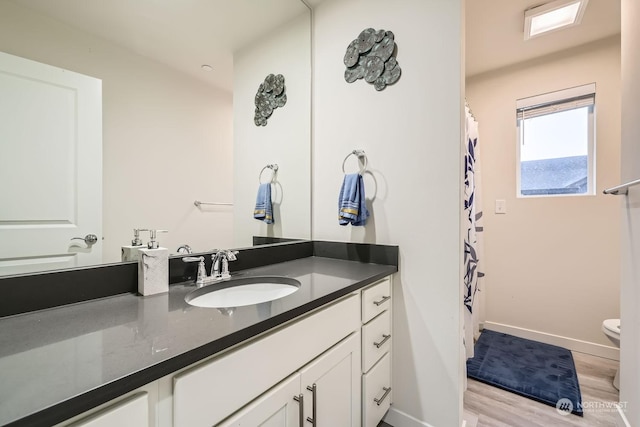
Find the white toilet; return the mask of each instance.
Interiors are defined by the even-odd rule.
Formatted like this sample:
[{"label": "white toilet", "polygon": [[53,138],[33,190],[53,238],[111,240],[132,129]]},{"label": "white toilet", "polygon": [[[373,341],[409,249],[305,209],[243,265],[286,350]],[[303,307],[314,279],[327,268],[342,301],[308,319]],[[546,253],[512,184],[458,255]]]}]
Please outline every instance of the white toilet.
[{"label": "white toilet", "polygon": [[[615,346],[619,348],[620,346],[620,319],[605,319],[602,324],[602,330],[604,333]],[[619,369],[615,375],[613,383],[614,387],[619,390]]]}]

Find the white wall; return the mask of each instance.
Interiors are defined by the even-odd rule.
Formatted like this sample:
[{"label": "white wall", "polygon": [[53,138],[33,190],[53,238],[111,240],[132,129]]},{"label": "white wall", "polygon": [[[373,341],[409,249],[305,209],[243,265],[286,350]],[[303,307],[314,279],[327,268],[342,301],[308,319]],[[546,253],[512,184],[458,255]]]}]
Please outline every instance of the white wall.
[{"label": "white wall", "polygon": [[[629,195],[619,202],[622,207],[621,217],[622,221],[622,270],[621,293],[621,335],[620,400],[626,403],[626,416],[630,426],[640,426],[640,262],[640,188],[636,186],[630,189]],[[622,148],[621,183],[640,178],[640,113],[637,105],[640,98],[640,27],[636,24],[640,18],[640,4],[635,0],[622,0]]]},{"label": "white wall", "polygon": [[[388,422],[397,427],[412,425],[459,426],[462,405],[461,332],[460,238],[462,85],[462,2],[450,0],[398,0],[391,3],[383,0],[327,0],[314,9],[313,209],[313,238],[400,245],[400,271],[394,278],[394,318],[393,407]],[[368,27],[393,31],[398,47],[397,59],[403,71],[400,81],[380,92],[361,80],[351,84],[345,82],[343,56],[349,43]],[[343,176],[341,168],[344,157],[355,148],[365,149],[372,174],[365,175],[365,186],[372,216],[365,227],[340,227],[337,218],[337,199]]]},{"label": "white wall", "polygon": [[170,230],[169,234],[160,236],[160,242],[174,252],[180,243],[189,243],[194,249],[203,251],[216,247],[230,247],[233,242],[232,232],[233,214],[231,207],[198,210],[193,204],[194,200],[231,202],[233,193],[232,172],[232,95],[210,87],[194,79],[100,39],[30,11],[11,2],[0,2],[0,50],[12,54],[103,79],[103,209],[104,261],[120,261],[120,246],[130,244],[133,228],[146,227]]},{"label": "white wall", "polygon": [[[252,236],[266,236],[311,239],[310,213],[311,205],[310,149],[311,93],[310,89],[311,71],[310,15],[304,13],[276,30],[267,37],[234,54],[234,83],[233,100],[234,122],[234,190],[235,246],[252,246]],[[282,74],[285,78],[287,101],[283,107],[275,109],[266,126],[254,125],[255,96],[259,86],[269,74]],[[272,188],[274,223],[269,225],[253,218],[260,171],[265,165],[276,163],[279,167],[276,180]],[[265,170],[262,175],[262,182],[268,182],[271,176],[271,170]]]},{"label": "white wall", "polygon": [[[618,184],[620,169],[620,40],[618,36],[546,57],[467,79],[466,92],[467,99],[479,124],[484,218],[486,326],[518,335],[532,331],[569,338],[568,342],[559,342],[553,337],[538,335],[537,339],[615,358],[618,354],[611,344],[601,331],[602,320],[609,318],[619,318],[620,240],[619,200],[603,194],[601,190]],[[517,141],[515,107],[517,99],[586,84],[596,82],[596,196],[580,196],[516,198],[516,155]],[[506,199],[507,214],[494,214],[495,199]]]}]

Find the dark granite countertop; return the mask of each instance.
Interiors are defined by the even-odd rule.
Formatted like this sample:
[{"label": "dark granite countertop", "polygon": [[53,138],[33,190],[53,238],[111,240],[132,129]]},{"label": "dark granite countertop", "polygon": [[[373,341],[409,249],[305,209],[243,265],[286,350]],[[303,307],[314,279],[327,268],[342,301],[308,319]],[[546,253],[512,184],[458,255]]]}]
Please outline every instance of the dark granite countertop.
[{"label": "dark granite countertop", "polygon": [[190,284],[173,284],[168,294],[145,297],[128,294],[114,296],[0,319],[0,425],[48,426],[67,419],[275,327],[397,271],[396,265],[372,264],[314,256],[242,271],[240,277],[271,275],[292,277],[303,284],[297,292],[276,301],[236,308],[232,315],[213,308],[192,307],[184,301],[185,295],[196,288]]}]

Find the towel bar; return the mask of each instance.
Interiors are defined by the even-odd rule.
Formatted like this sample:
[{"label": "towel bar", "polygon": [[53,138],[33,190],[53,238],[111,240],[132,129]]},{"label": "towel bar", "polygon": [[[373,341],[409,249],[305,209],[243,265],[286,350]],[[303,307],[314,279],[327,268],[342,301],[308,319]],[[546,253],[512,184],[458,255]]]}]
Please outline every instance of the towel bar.
[{"label": "towel bar", "polygon": [[196,200],[195,202],[194,200],[194,205],[197,207],[201,207],[201,205],[206,205],[225,206],[233,206],[233,203],[223,202],[204,202]]},{"label": "towel bar", "polygon": [[627,195],[628,193],[628,188],[632,186],[634,186],[640,184],[640,179],[632,181],[631,181],[621,185],[607,189],[603,190],[604,195],[605,194],[618,195]]}]

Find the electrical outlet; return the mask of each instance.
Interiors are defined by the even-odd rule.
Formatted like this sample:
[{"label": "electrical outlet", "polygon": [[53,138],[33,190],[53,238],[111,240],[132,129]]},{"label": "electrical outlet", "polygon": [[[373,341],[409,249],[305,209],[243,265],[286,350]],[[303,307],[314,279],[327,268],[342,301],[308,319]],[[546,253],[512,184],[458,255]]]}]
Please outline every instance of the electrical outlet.
[{"label": "electrical outlet", "polygon": [[496,199],[495,202],[495,213],[498,214],[505,214],[507,213],[506,204],[506,200],[502,199]]}]

